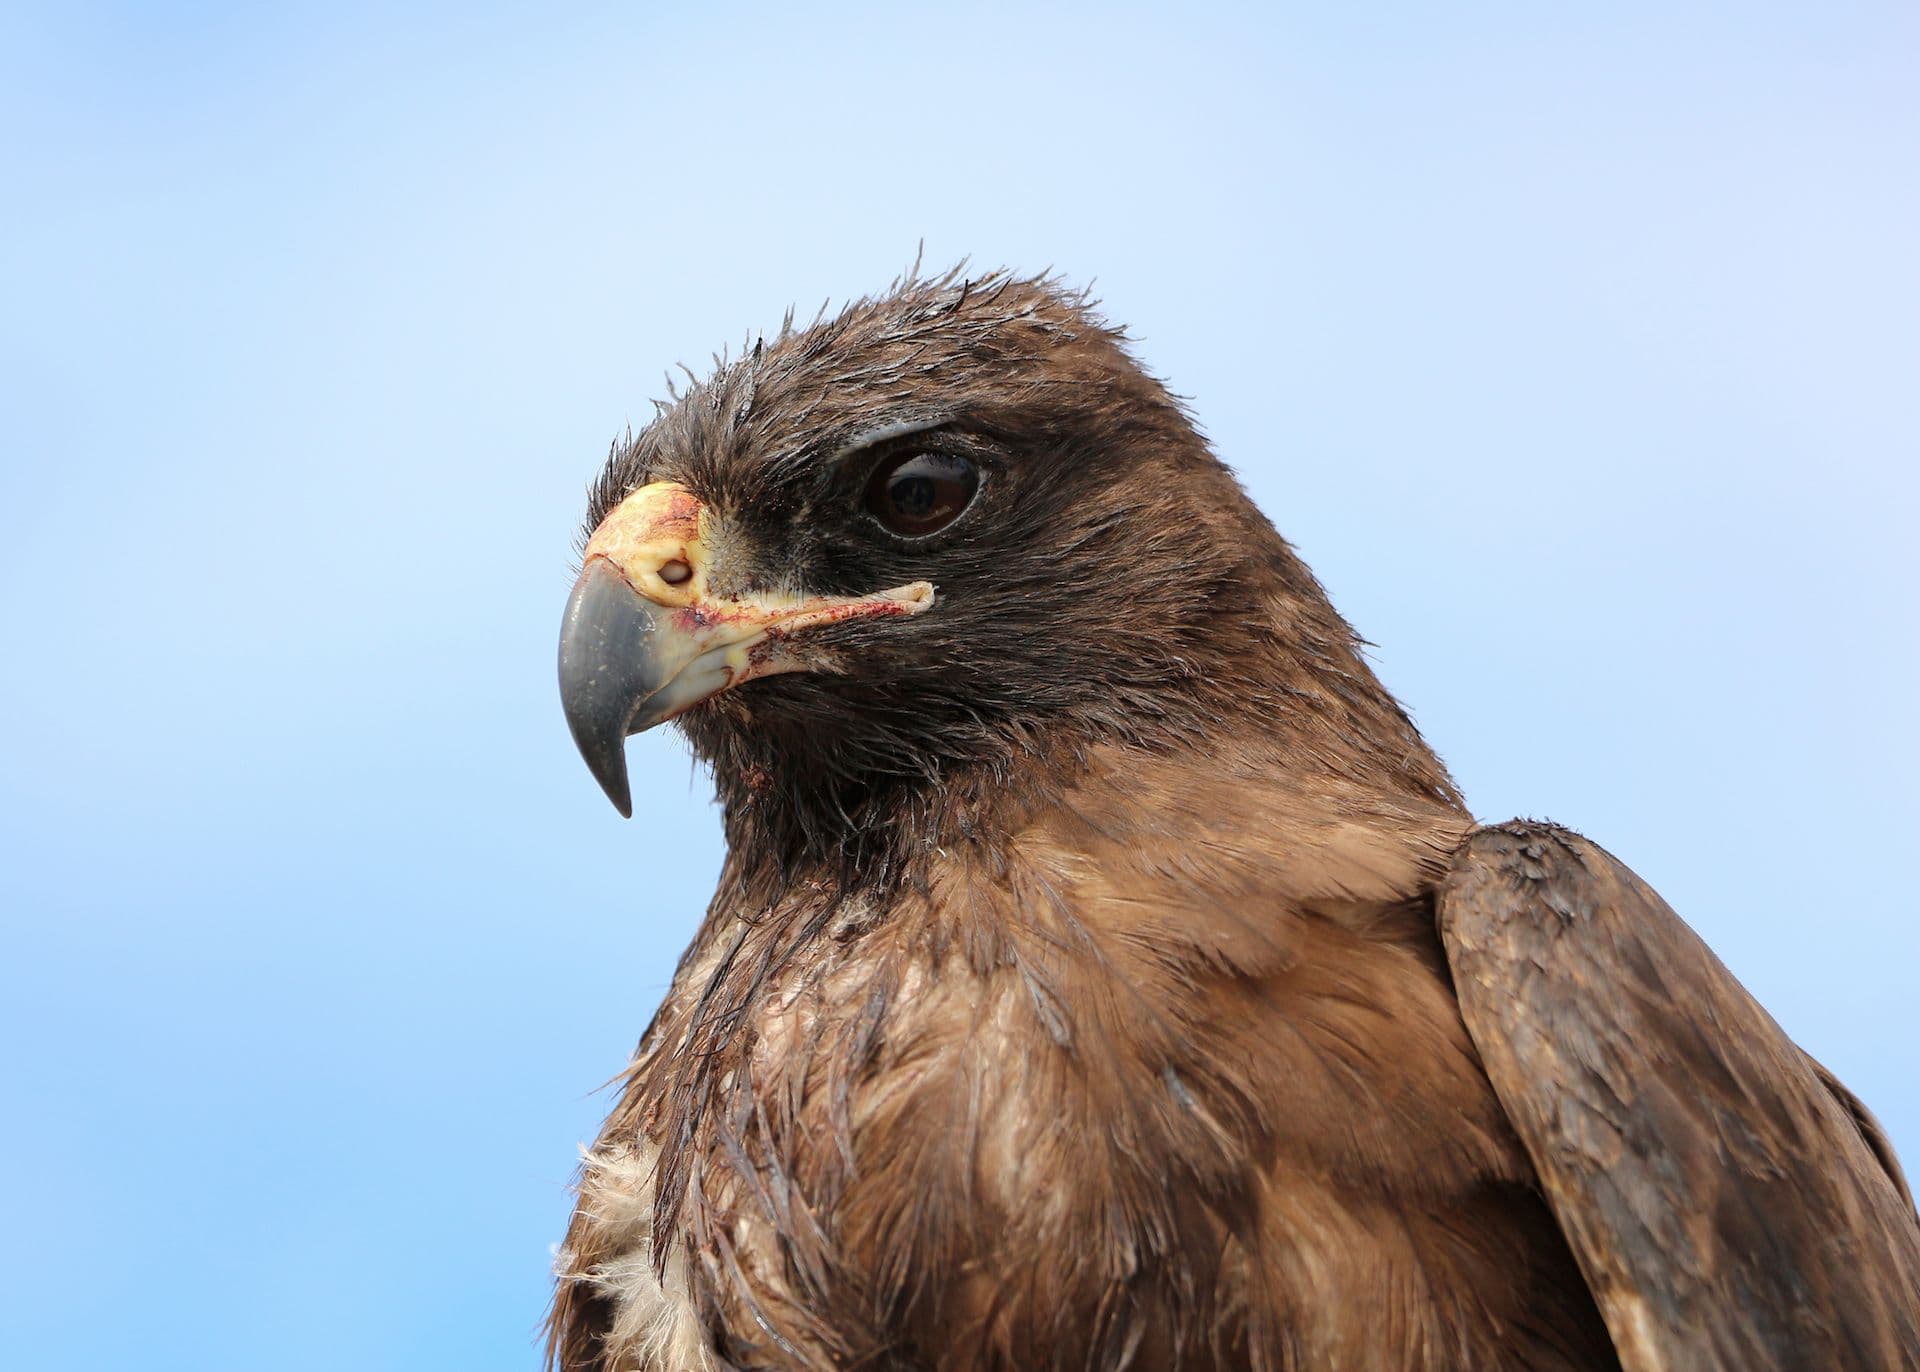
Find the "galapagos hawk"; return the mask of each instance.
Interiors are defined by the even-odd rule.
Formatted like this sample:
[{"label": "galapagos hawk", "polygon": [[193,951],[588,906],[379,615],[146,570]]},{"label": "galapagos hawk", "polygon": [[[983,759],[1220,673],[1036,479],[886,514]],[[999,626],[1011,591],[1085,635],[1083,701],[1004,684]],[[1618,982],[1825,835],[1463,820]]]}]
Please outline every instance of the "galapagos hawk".
[{"label": "galapagos hawk", "polygon": [[623,740],[671,719],[714,775],[728,847],[717,890],[585,1159],[548,1328],[560,1369],[1068,1370],[1811,1369],[1920,1367],[1920,1225],[1890,1146],[1864,1106],[1788,1038],[1656,893],[1589,839],[1543,822],[1475,826],[1447,771],[1367,665],[1353,630],[1116,329],[1053,281],[1000,274],[917,279],[749,348],[616,446],[591,495],[582,572],[564,614],[559,683],[574,739],[616,807],[631,812]]}]

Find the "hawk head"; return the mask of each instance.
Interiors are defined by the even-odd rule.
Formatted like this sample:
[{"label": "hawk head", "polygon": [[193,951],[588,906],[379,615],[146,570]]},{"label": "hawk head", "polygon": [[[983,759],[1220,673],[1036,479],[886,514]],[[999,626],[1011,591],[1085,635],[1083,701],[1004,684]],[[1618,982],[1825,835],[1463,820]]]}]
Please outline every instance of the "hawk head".
[{"label": "hawk head", "polygon": [[1226,717],[1335,709],[1377,695],[1406,737],[1405,722],[1357,658],[1354,639],[1309,574],[1207,448],[1179,403],[1128,356],[1121,333],[1052,281],[999,274],[909,281],[802,330],[788,326],[673,399],[643,432],[616,443],[589,502],[582,572],[567,608],[560,647],[561,692],[575,741],[612,801],[631,814],[624,738],[673,719],[714,772],[731,824],[753,814],[782,850],[842,851],[881,816],[903,814],[958,775],[992,786],[1026,758],[1066,759],[1103,738],[1154,745],[1215,731]]}]

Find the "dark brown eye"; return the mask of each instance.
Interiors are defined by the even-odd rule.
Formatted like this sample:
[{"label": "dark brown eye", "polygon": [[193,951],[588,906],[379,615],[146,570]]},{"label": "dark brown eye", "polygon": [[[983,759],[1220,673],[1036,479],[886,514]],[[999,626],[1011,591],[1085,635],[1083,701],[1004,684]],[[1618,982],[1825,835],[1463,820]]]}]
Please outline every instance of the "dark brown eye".
[{"label": "dark brown eye", "polygon": [[870,480],[864,498],[864,507],[885,529],[904,537],[923,537],[951,524],[969,506],[979,487],[979,474],[974,464],[963,457],[937,452],[909,453],[883,463]]}]

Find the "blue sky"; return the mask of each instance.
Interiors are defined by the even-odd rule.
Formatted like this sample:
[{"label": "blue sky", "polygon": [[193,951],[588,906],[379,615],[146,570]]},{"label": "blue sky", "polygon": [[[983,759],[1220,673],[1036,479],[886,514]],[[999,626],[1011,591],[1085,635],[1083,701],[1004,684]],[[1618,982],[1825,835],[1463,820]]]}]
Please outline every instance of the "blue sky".
[{"label": "blue sky", "polygon": [[305,8],[10,6],[1,14],[0,619],[9,648],[0,678],[0,1102],[0,1363],[150,1369],[527,1369],[570,1169],[713,884],[719,841],[707,785],[666,735],[635,741],[636,822],[620,823],[572,751],[555,698],[552,651],[584,489],[615,431],[647,418],[663,372],[817,303],[882,287],[912,256],[1054,268],[1096,289],[1328,586],[1485,818],[1543,814],[1587,831],[1662,889],[1799,1041],[1855,1085],[1920,1162],[1914,907],[1920,330],[1920,15],[1908,4],[1026,7],[415,9],[335,4]]}]

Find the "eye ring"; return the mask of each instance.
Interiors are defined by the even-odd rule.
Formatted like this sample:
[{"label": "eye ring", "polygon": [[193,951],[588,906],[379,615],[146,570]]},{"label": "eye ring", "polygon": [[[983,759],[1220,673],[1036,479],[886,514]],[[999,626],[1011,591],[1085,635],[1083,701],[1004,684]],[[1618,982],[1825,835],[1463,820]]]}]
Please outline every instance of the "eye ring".
[{"label": "eye ring", "polygon": [[862,507],[884,530],[899,538],[914,540],[930,537],[956,522],[975,501],[982,483],[978,466],[968,458],[948,452],[921,449],[904,452],[882,462],[870,476],[862,498]]}]

